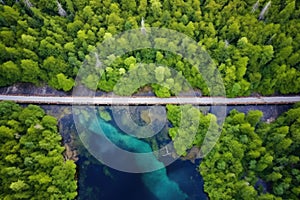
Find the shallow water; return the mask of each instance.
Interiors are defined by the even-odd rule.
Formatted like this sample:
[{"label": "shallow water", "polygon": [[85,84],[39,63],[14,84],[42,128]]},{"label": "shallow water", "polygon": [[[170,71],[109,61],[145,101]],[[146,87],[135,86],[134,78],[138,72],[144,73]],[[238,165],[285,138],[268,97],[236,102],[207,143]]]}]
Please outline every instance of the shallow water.
[{"label": "shallow water", "polygon": [[[102,165],[98,162],[89,154],[85,153],[80,155],[80,159],[77,164],[79,170],[78,179],[80,183],[78,199],[82,199],[86,200],[93,199],[101,199],[105,200],[124,199],[141,200],[139,199],[152,200],[157,200],[159,199],[150,189],[146,184],[142,174],[136,174],[121,172]],[[203,191],[203,181],[200,174],[198,173],[196,169],[199,163],[194,164],[189,161],[178,160],[166,167],[166,175],[169,180],[175,182],[183,193],[187,194],[190,200],[208,199],[206,195]],[[274,105],[270,106],[230,106],[227,111],[234,109],[244,112],[254,109],[262,110],[264,114],[263,120],[274,118],[292,106],[290,105],[281,105],[279,106]],[[74,124],[72,117],[67,114],[61,121],[60,119],[61,130],[66,130],[65,134],[69,134]],[[47,110],[50,115],[52,110],[57,113],[53,106],[42,106]],[[114,127],[118,125],[114,123],[109,123],[109,125]],[[162,185],[161,190],[167,190]],[[117,129],[119,133],[122,130]],[[76,144],[82,147],[82,144]],[[67,140],[68,136],[63,139]]]},{"label": "shallow water", "polygon": [[[141,199],[152,200],[164,200],[173,199],[177,200],[188,199],[206,199],[206,195],[203,191],[203,182],[199,173],[196,168],[200,163],[193,164],[189,161],[184,161],[178,160],[168,166],[152,172],[133,174],[135,173],[130,173],[122,172],[103,166],[95,164],[84,166],[84,162],[82,166],[89,169],[81,169],[81,171],[79,179],[85,178],[85,182],[79,191],[79,199],[84,199],[89,198],[94,199],[126,199],[137,200]],[[103,133],[114,143],[125,149],[137,152],[148,152],[152,150],[149,144],[142,140],[123,133],[122,131],[113,126],[113,124],[106,122],[99,118],[93,120],[89,120],[87,128],[94,133],[93,140],[100,147],[106,145],[96,138]],[[164,165],[153,156],[148,159],[151,159],[151,165],[159,167]],[[141,168],[145,167],[145,164],[138,158],[131,160],[137,166]],[[98,192],[91,192],[90,187],[94,188],[98,188]],[[93,196],[87,197],[87,192],[93,193]],[[102,130],[101,132],[97,124],[100,124]],[[107,149],[108,153],[111,149]],[[80,168],[81,162],[79,162],[79,166]]]}]

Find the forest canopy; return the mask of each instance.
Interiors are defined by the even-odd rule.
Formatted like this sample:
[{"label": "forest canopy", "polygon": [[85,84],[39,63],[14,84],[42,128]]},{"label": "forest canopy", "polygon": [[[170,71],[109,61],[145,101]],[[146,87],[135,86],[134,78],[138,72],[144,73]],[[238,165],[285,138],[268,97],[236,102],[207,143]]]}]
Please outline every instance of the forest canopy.
[{"label": "forest canopy", "polygon": [[44,110],[37,106],[33,105],[29,105],[24,108],[15,103],[3,101],[0,104],[0,193],[0,199],[74,199],[77,195],[77,181],[75,180],[76,166],[72,160],[65,160],[62,154],[66,148],[61,146],[61,137],[57,130],[57,121],[54,117],[45,114]]},{"label": "forest canopy", "polygon": [[[300,194],[300,155],[299,151],[300,145],[300,104],[296,104],[293,108],[284,113],[273,122],[269,123],[260,121],[263,114],[260,110],[250,110],[247,114],[241,113],[236,110],[232,110],[225,120],[222,130],[221,136],[212,150],[200,163],[199,170],[204,180],[204,191],[208,193],[209,198],[216,200],[220,199],[224,200],[239,199],[251,200],[255,199],[264,200],[273,200],[290,199],[297,200]],[[206,135],[209,121],[205,115],[201,114],[197,116],[200,122],[196,129],[196,136],[192,137],[188,129],[184,129],[179,125],[180,111],[187,112],[193,108],[185,106],[183,107],[170,105],[168,107],[168,118],[174,126],[168,130],[173,141],[176,152],[181,155],[187,155],[193,147],[202,148],[203,139]],[[196,116],[192,113],[190,117]],[[191,141],[187,140],[189,137]]]},{"label": "forest canopy", "polygon": [[[251,0],[247,1],[237,0],[190,0],[186,1],[180,0],[173,1],[165,0],[120,1],[104,0],[100,1],[92,0],[40,0],[26,0],[22,1],[6,0],[0,2],[0,86],[7,86],[19,82],[26,82],[37,84],[46,83],[52,87],[60,90],[69,91],[74,87],[74,80],[81,65],[103,40],[130,29],[140,28],[142,17],[146,27],[162,27],[172,29],[183,33],[192,38],[203,48],[207,50],[222,76],[228,97],[245,96],[255,92],[265,95],[300,93],[300,52],[299,48],[300,44],[300,7],[296,0],[283,1],[279,0]],[[157,49],[143,49],[138,51],[130,52],[118,59],[107,69],[101,77],[96,77],[92,72],[84,77],[83,82],[88,88],[106,91],[111,91],[122,75],[127,72],[137,63],[159,63],[181,72],[192,87],[200,89],[205,96],[210,94],[197,67],[177,55]],[[163,86],[151,84],[156,96],[167,97],[175,93]],[[169,79],[168,84],[172,88],[185,90],[179,87],[174,79]],[[141,78],[146,78],[147,74],[141,74]]]}]

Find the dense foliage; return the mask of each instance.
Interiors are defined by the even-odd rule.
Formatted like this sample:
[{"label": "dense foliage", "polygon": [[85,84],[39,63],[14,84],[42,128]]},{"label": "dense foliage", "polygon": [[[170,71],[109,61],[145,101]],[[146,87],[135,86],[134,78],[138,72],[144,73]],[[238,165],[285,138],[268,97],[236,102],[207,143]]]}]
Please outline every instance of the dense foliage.
[{"label": "dense foliage", "polygon": [[[10,85],[17,82],[30,82],[36,84],[44,82],[57,89],[68,91],[74,86],[74,79],[82,63],[91,51],[106,38],[126,30],[140,27],[141,18],[145,18],[145,27],[164,27],[176,30],[185,34],[196,40],[198,44],[206,49],[214,60],[223,77],[228,97],[247,95],[255,91],[268,96],[277,92],[283,94],[300,92],[300,70],[299,66],[300,44],[300,7],[295,0],[273,0],[270,5],[268,0],[251,0],[247,1],[237,0],[178,0],[174,1],[166,0],[143,0],[139,1],[131,0],[104,0],[100,1],[92,0],[59,0],[24,0],[20,1],[4,0],[0,6],[0,86]],[[122,75],[137,63],[161,63],[180,71],[194,88],[200,88],[205,95],[209,94],[196,66],[188,63],[179,56],[163,51],[145,49],[129,53],[122,58],[118,58],[114,64],[107,69],[98,84],[98,88],[105,91],[111,91]],[[157,96],[175,95],[164,87],[152,85]],[[94,88],[93,83],[97,78],[92,73],[83,80],[87,86]],[[168,85],[176,84],[176,81],[170,79]],[[261,13],[267,5],[266,12]]]},{"label": "dense foliage", "polygon": [[65,149],[61,145],[61,137],[57,131],[57,120],[53,117],[48,115],[39,107],[34,105],[30,105],[23,109],[17,104],[10,102],[0,102],[0,193],[0,199],[74,199],[78,193],[76,191],[77,185],[75,180],[76,166],[73,161],[63,159],[62,153]]},{"label": "dense foliage", "polygon": [[169,129],[169,135],[173,141],[175,150],[178,155],[186,155],[187,151],[193,146],[205,148],[211,144],[209,142],[203,146],[203,141],[210,126],[210,132],[214,132],[218,129],[218,125],[216,122],[216,117],[211,114],[204,115],[200,110],[190,105],[179,106],[171,105],[167,105],[167,116],[168,120],[172,123],[173,127]]},{"label": "dense foliage", "polygon": [[[298,104],[271,123],[260,122],[262,111],[252,110],[246,114],[233,110],[226,119],[223,128],[221,136],[211,152],[204,158],[199,167],[199,170],[204,180],[204,188],[211,199],[243,199],[252,200],[257,199],[264,200],[297,199],[300,195],[300,154],[299,150],[300,146],[300,105]],[[179,146],[175,144],[181,141],[186,140],[188,131],[178,131],[178,121],[176,121],[180,108],[179,106],[169,106],[168,113],[168,118],[172,123],[174,127],[170,129],[169,133],[174,141],[174,146],[178,154],[187,154],[181,151],[187,151],[192,145],[189,148],[181,149],[187,145],[181,142]],[[199,138],[203,138],[207,132],[207,122],[201,114],[200,120],[205,126],[199,125],[195,139],[190,144],[201,146]],[[173,137],[175,129],[177,131],[178,137]],[[186,107],[181,110],[187,113]]]}]

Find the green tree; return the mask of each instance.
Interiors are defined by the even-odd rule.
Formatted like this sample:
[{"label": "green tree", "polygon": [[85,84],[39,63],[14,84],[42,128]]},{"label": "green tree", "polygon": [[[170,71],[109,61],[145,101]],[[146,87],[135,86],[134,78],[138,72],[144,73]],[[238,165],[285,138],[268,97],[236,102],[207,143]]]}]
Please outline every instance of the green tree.
[{"label": "green tree", "polygon": [[31,60],[21,60],[22,77],[21,81],[24,82],[32,82],[30,83],[38,84],[39,82],[40,71],[38,63]]},{"label": "green tree", "polygon": [[44,60],[42,66],[41,64],[41,68],[48,72],[48,77],[50,78],[54,77],[59,74],[61,73],[65,73],[67,71],[67,67],[68,65],[62,59],[56,58],[52,56],[50,56]]},{"label": "green tree", "polygon": [[37,48],[39,44],[36,38],[30,35],[22,34],[21,36],[22,42],[26,48],[27,48],[31,50],[35,50]]},{"label": "green tree", "polygon": [[257,110],[251,110],[247,113],[246,118],[246,119],[251,125],[251,126],[255,127],[261,119],[263,115],[263,113],[261,111]]},{"label": "green tree", "polygon": [[10,85],[17,82],[18,81],[20,81],[21,76],[21,72],[20,70],[14,62],[10,61],[9,61],[7,62],[6,62],[1,65],[0,66],[0,86],[3,86]]},{"label": "green tree", "polygon": [[[2,125],[0,127],[0,166],[1,170],[0,175],[0,179],[1,183],[0,188],[0,198],[3,199],[73,199],[77,196],[77,185],[75,180],[76,166],[73,161],[63,159],[62,153],[64,149],[61,145],[61,137],[57,131],[57,121],[54,117],[46,115],[44,111],[39,107],[33,105],[23,108],[12,102],[0,102],[0,121]],[[24,128],[18,128],[14,126],[16,123]],[[12,128],[7,127],[12,126]]]},{"label": "green tree", "polygon": [[63,89],[66,93],[66,91],[69,91],[73,88],[74,84],[74,80],[72,78],[68,78],[63,74],[61,73],[56,75],[58,84],[57,88],[59,89]]}]

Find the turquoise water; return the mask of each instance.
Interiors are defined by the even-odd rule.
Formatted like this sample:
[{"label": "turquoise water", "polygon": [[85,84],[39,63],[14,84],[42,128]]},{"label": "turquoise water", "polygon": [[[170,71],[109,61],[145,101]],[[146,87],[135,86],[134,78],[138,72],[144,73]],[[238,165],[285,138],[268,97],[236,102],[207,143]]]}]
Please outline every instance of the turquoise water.
[{"label": "turquoise water", "polygon": [[[85,126],[89,131],[89,135],[91,143],[90,145],[102,152],[107,154],[115,159],[119,159],[119,164],[128,162],[141,168],[146,167],[150,164],[160,169],[152,172],[144,173],[127,173],[112,169],[103,165],[98,165],[92,164],[88,166],[83,166],[87,169],[81,169],[82,173],[84,170],[86,174],[81,174],[85,180],[84,187],[79,188],[79,198],[84,195],[85,199],[87,193],[94,193],[95,196],[91,195],[88,199],[102,199],[106,200],[123,199],[138,200],[142,199],[147,200],[182,200],[186,199],[191,200],[197,200],[206,199],[206,195],[203,191],[203,181],[196,169],[199,163],[196,165],[188,161],[183,161],[179,160],[166,167],[152,154],[153,156],[148,157],[149,162],[145,163],[141,159],[137,158],[129,161],[123,160],[116,155],[114,155],[110,148],[101,141],[101,137],[104,135],[112,142],[122,149],[133,152],[142,153],[152,152],[151,146],[145,141],[126,134],[114,126],[114,124],[106,122],[98,116],[98,118],[89,120]],[[91,192],[91,188],[96,188],[97,192]],[[109,171],[109,177],[107,174]]]},{"label": "turquoise water", "polygon": [[[144,184],[153,195],[158,199],[162,200],[171,199],[175,199],[182,200],[187,199],[188,196],[181,190],[176,182],[170,179],[167,175],[166,168],[163,167],[163,163],[157,160],[154,154],[151,159],[150,164],[162,169],[142,174],[142,180]],[[90,130],[97,134],[105,134],[108,139],[118,146],[124,149],[135,152],[140,153],[145,153],[153,151],[149,144],[143,141],[129,135],[123,133],[117,129],[111,124],[106,122],[99,117],[90,123],[89,130]],[[137,158],[135,161],[137,166],[142,167],[147,167],[142,161]],[[100,125],[103,131],[99,131],[99,126]]]}]

